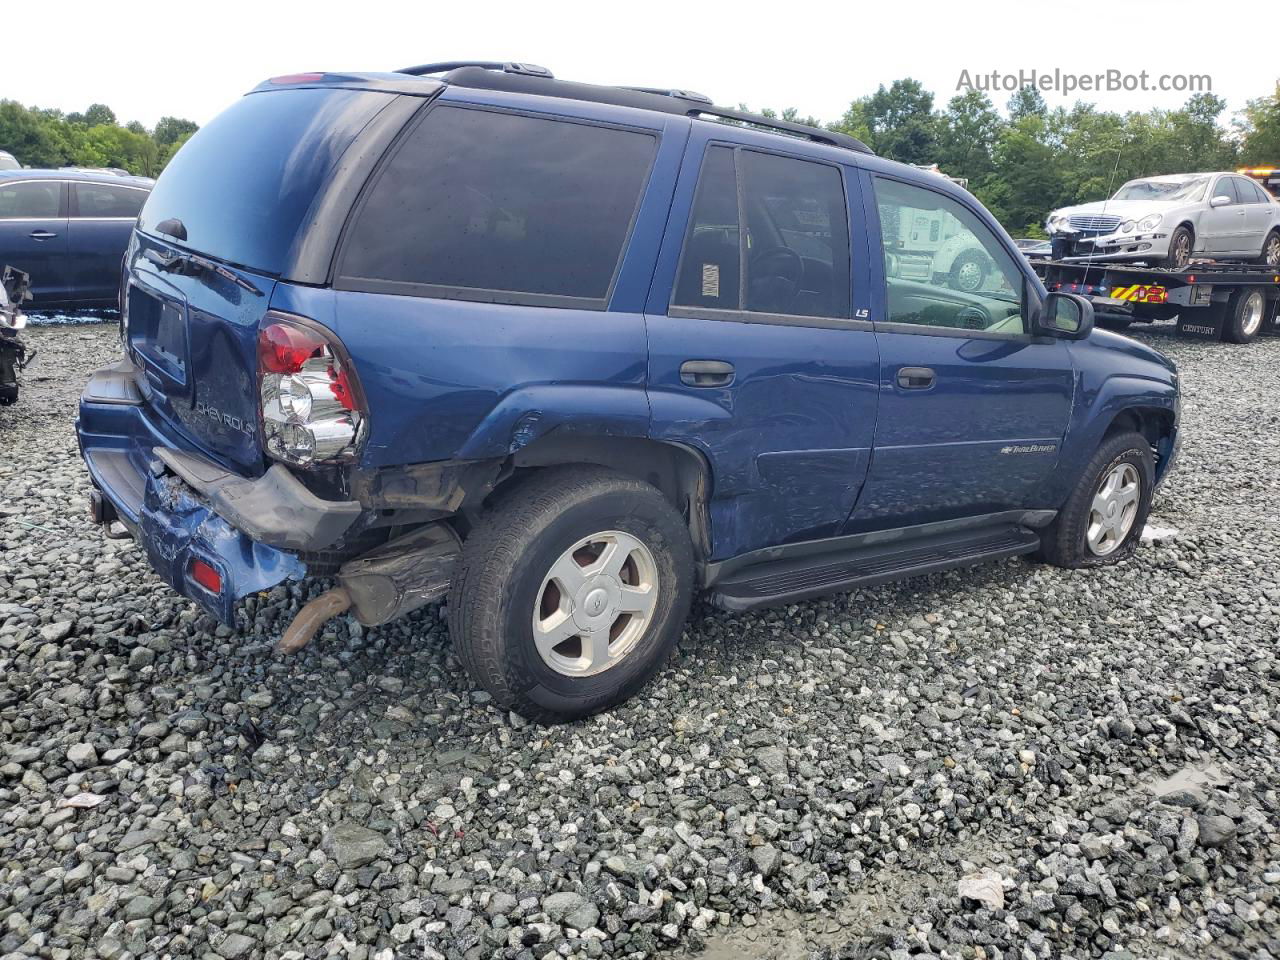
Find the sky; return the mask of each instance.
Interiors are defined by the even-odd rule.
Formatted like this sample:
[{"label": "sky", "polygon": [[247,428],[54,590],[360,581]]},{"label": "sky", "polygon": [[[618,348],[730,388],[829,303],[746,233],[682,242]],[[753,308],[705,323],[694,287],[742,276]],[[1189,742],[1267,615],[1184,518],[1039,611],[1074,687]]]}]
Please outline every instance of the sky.
[{"label": "sky", "polygon": [[[386,0],[284,2],[270,0],[113,6],[97,0],[62,0],[56,3],[15,2],[6,9],[5,52],[0,59],[0,98],[72,112],[101,101],[113,109],[121,123],[137,119],[150,128],[165,114],[203,122],[268,76],[313,70],[390,70],[421,63],[455,59],[518,60],[542,64],[564,80],[695,89],[722,105],[796,109],[825,121],[838,119],[850,101],[904,76],[914,77],[935,94],[935,107],[954,97],[965,70],[971,82],[998,70],[1007,84],[1034,70],[1040,75],[1148,72],[1148,89],[1043,94],[1052,106],[1082,99],[1116,111],[1179,107],[1189,92],[1151,90],[1167,75],[1206,75],[1231,112],[1276,88],[1280,58],[1241,53],[1239,45],[1195,25],[1212,19],[1202,2],[1114,0],[1104,6],[1023,2],[881,2],[700,3],[647,0],[642,3],[484,0],[451,4]],[[999,88],[991,97],[1002,110],[1010,94]]]}]

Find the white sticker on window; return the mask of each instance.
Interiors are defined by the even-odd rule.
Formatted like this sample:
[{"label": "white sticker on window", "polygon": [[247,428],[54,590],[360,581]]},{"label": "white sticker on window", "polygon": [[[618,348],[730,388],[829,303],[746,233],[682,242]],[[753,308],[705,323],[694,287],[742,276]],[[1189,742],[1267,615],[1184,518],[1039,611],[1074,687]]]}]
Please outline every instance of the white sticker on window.
[{"label": "white sticker on window", "polygon": [[719,268],[718,264],[704,263],[702,267],[702,297],[719,298],[720,294]]}]

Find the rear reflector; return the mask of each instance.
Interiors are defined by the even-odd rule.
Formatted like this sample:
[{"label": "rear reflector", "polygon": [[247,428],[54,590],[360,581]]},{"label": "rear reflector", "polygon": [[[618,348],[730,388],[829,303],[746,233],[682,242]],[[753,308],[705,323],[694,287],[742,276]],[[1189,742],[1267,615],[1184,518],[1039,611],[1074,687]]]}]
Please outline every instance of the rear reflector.
[{"label": "rear reflector", "polygon": [[203,560],[193,559],[189,566],[189,573],[192,579],[203,588],[215,594],[221,594],[221,577],[217,570]]}]

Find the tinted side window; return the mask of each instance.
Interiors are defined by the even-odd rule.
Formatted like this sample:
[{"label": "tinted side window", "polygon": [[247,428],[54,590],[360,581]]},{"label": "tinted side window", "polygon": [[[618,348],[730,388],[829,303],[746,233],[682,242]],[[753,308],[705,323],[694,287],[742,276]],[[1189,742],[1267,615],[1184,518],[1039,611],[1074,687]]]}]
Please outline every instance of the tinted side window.
[{"label": "tinted side window", "polygon": [[676,305],[714,309],[737,310],[740,304],[741,253],[736,176],[733,151],[726,147],[714,147],[707,151],[700,174],[694,206],[684,244],[678,277],[672,302]]},{"label": "tinted side window", "polygon": [[74,185],[77,197],[78,217],[94,219],[119,218],[136,218],[147,196],[147,191],[108,184],[86,183],[81,182]]},{"label": "tinted side window", "polygon": [[1239,203],[1240,199],[1235,189],[1233,178],[1228,177],[1224,177],[1219,179],[1211,197],[1224,196],[1229,197],[1233,203]]},{"label": "tinted side window", "polygon": [[936,191],[876,177],[875,190],[884,248],[888,322],[921,326],[1018,334],[1024,332],[1021,298],[1024,277],[1011,256],[992,231],[964,205]]},{"label": "tinted side window", "polygon": [[744,150],[740,155],[743,166],[743,198],[748,244],[746,296],[746,310],[791,315],[848,318],[851,293],[848,223],[842,180],[839,170],[828,165]]},{"label": "tinted side window", "polygon": [[0,219],[55,218],[59,217],[61,183],[49,181],[37,182],[12,182],[0,184]]},{"label": "tinted side window", "polygon": [[416,292],[502,300],[492,292],[574,298],[604,303],[656,151],[656,136],[594,125],[449,106],[435,107],[407,137],[382,171],[357,212],[344,247],[339,274],[348,281],[416,285],[420,290],[389,288],[389,292]]},{"label": "tinted side window", "polygon": [[1252,198],[1247,202],[1262,203],[1268,202],[1269,198],[1255,181],[1249,180],[1241,181],[1239,188],[1241,194],[1250,196]]},{"label": "tinted side window", "polygon": [[[797,316],[848,318],[850,314],[850,246],[845,196],[840,171],[825,164],[720,146],[709,148],[703,163],[672,302],[676,305]],[[739,207],[739,180],[741,184],[741,213]]]}]

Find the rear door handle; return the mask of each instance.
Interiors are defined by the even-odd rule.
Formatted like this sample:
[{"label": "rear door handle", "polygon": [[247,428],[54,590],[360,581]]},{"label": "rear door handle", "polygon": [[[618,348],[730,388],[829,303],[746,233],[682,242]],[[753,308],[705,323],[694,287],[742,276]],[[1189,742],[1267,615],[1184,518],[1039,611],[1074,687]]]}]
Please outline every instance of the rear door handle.
[{"label": "rear door handle", "polygon": [[727,362],[715,360],[688,360],[681,364],[680,371],[681,381],[688,386],[705,388],[727,386],[733,381],[735,371],[733,365]]},{"label": "rear door handle", "polygon": [[39,241],[56,238],[58,234],[46,230],[38,229],[29,234],[30,237]]},{"label": "rear door handle", "polygon": [[933,369],[925,367],[903,367],[898,370],[897,379],[898,385],[905,389],[926,389],[934,385],[936,379],[936,375]]}]

